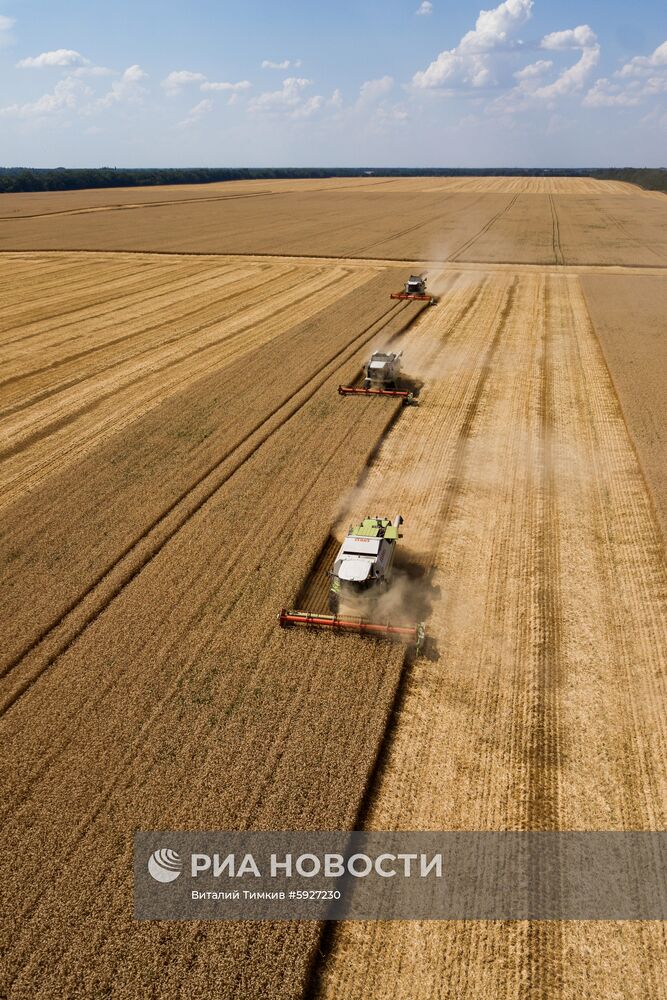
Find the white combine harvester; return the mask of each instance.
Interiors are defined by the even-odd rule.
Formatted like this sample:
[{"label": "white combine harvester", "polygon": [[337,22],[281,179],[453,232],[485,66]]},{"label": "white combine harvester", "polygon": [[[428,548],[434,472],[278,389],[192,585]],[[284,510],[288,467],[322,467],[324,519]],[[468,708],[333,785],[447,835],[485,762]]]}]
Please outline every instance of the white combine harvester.
[{"label": "white combine harvester", "polygon": [[426,301],[429,305],[433,305],[437,302],[435,297],[426,292],[426,287],[427,279],[425,274],[418,275],[410,275],[405,284],[402,292],[395,292],[390,294],[390,298],[394,299],[418,301]]},{"label": "white combine harvester", "polygon": [[413,644],[418,654],[425,640],[425,627],[423,622],[409,624],[375,621],[345,613],[339,613],[341,602],[354,605],[364,597],[380,596],[390,585],[397,542],[400,537],[399,529],[404,519],[399,514],[392,520],[381,517],[367,517],[359,524],[351,527],[334,560],[328,599],[331,614],[302,610],[283,609],[277,617],[282,627],[297,626],[397,639]]},{"label": "white combine harvester", "polygon": [[408,390],[399,388],[400,383],[401,363],[402,352],[396,353],[378,351],[373,353],[371,357],[364,367],[364,378],[361,386],[338,386],[339,395],[373,395],[397,397],[403,399],[404,404],[412,404],[417,402],[413,394]]}]

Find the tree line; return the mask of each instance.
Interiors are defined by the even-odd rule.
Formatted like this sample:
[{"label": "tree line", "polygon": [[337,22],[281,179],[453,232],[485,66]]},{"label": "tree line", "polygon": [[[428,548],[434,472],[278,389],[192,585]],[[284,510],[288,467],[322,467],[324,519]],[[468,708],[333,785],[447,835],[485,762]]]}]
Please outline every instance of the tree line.
[{"label": "tree line", "polygon": [[643,188],[667,192],[667,168],[542,168],[536,169],[512,167],[504,168],[219,168],[50,168],[0,167],[0,193],[75,190],[90,188],[126,187],[207,183],[236,180],[262,180],[311,178],[377,176],[381,177],[422,176],[575,176],[624,181],[636,184]]}]

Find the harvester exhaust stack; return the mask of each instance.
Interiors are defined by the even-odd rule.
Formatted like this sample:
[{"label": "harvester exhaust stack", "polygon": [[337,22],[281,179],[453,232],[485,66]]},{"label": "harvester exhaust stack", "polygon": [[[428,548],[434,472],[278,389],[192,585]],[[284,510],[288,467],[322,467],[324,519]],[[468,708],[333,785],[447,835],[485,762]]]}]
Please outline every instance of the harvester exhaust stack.
[{"label": "harvester exhaust stack", "polygon": [[357,616],[324,614],[305,611],[282,609],[278,616],[278,621],[282,627],[299,626],[325,630],[353,633],[390,639],[403,639],[414,645],[418,655],[425,639],[425,623],[417,623],[410,625],[396,625],[372,622]]}]

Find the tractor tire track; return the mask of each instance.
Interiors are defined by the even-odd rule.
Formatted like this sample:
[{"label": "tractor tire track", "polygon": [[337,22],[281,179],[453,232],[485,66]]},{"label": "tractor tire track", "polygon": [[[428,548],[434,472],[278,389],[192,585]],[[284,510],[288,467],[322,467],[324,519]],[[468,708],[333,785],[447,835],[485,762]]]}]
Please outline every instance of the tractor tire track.
[{"label": "tractor tire track", "polygon": [[509,212],[519,197],[518,193],[508,200],[507,204],[497,213],[488,220],[476,234],[462,244],[449,255],[448,260],[452,262],[456,262],[462,253],[466,252],[477,240],[487,233],[498,220]]},{"label": "tractor tire track", "polygon": [[552,243],[555,263],[563,266],[566,262],[562,250],[560,239],[560,230],[558,216],[556,206],[554,200],[553,195],[549,193],[549,202],[552,220]]}]

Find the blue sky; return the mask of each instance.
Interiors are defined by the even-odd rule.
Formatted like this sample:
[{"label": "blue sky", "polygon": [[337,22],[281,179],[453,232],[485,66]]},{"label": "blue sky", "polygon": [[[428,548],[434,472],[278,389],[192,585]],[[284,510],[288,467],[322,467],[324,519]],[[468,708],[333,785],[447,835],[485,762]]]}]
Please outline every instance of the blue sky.
[{"label": "blue sky", "polygon": [[152,0],[120,0],[104,5],[82,0],[0,0],[0,165],[64,166],[299,165],[493,166],[667,165],[667,4],[653,0],[580,0],[507,0],[481,8],[479,0],[371,0],[325,4],[247,0],[243,2]]}]

